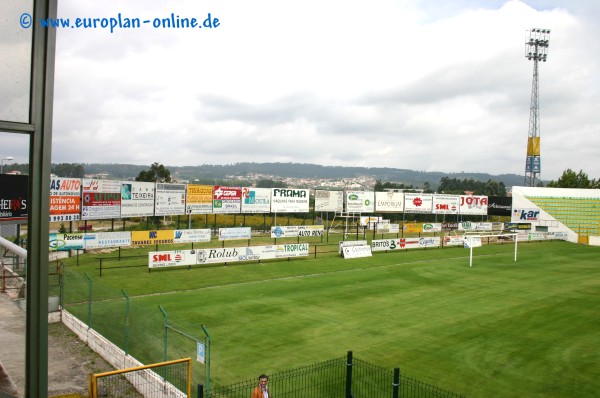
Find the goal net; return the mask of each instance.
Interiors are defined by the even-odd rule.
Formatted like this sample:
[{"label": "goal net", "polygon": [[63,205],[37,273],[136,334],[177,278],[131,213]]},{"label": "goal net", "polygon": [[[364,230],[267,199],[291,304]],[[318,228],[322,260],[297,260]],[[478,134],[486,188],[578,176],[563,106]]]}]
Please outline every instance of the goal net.
[{"label": "goal net", "polygon": [[517,254],[518,238],[516,233],[506,233],[504,234],[474,235],[466,234],[463,236],[463,240],[464,248],[469,249],[469,266],[472,267],[473,263],[473,249],[478,247],[482,247],[485,243],[486,245],[493,244],[499,244],[514,243],[514,261],[517,262]]}]

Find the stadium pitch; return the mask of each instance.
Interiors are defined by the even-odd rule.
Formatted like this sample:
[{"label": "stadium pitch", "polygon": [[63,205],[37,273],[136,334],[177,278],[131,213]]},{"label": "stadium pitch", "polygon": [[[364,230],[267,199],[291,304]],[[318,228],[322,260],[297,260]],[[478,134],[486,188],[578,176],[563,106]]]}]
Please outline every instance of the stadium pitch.
[{"label": "stadium pitch", "polygon": [[[89,255],[65,261],[65,307],[85,321],[88,309],[85,298],[89,288],[84,273],[93,279],[93,327],[121,346],[121,338],[114,324],[123,312],[123,291],[130,297],[132,307],[156,314],[160,323],[159,304],[168,314],[169,319],[197,335],[204,324],[211,333],[212,383],[224,385],[265,373],[278,372],[342,356],[351,349],[358,358],[386,368],[400,367],[403,374],[470,397],[513,396],[575,397],[594,396],[600,388],[600,326],[597,310],[600,306],[600,248],[561,242],[519,243],[516,263],[512,244],[484,246],[475,250],[473,268],[469,268],[469,251],[461,248],[379,253],[369,258],[345,260],[333,254],[295,260],[173,269],[149,272],[147,268],[133,266],[136,260],[122,260],[123,268],[115,268],[98,277],[98,259]],[[158,336],[130,342],[150,352],[160,350],[161,330],[158,326]]]}]

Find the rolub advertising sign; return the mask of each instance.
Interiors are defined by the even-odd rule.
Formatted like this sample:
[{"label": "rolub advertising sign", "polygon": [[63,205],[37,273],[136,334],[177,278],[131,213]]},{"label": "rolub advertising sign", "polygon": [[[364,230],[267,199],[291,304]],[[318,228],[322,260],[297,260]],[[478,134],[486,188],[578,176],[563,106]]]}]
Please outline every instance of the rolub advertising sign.
[{"label": "rolub advertising sign", "polygon": [[216,214],[226,214],[241,213],[241,206],[242,190],[240,187],[218,186],[214,186],[213,195],[213,212]]},{"label": "rolub advertising sign", "polygon": [[50,202],[49,221],[53,222],[72,221],[76,221],[80,219],[81,207],[81,179],[77,178],[70,178],[52,177],[50,183]]},{"label": "rolub advertising sign", "polygon": [[112,180],[83,179],[82,184],[82,220],[120,218],[121,202],[121,182]]}]

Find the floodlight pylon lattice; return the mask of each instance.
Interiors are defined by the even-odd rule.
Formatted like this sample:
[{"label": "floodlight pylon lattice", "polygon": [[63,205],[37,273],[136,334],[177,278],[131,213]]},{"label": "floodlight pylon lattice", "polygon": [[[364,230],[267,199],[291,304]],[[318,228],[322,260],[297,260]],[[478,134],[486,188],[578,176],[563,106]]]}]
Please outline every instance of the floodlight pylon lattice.
[{"label": "floodlight pylon lattice", "polygon": [[539,94],[539,74],[538,61],[546,62],[548,53],[550,30],[544,29],[534,28],[526,32],[528,37],[525,44],[525,57],[529,60],[533,60],[534,64],[533,69],[533,78],[531,96],[530,112],[525,175],[524,186],[535,186],[536,180],[541,172],[540,139]]}]

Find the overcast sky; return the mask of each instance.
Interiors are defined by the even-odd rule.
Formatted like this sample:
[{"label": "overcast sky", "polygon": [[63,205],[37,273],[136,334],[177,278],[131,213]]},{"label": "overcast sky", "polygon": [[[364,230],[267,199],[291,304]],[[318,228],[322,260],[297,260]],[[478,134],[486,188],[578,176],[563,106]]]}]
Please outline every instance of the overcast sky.
[{"label": "overcast sky", "polygon": [[[558,1],[516,0],[380,0],[376,1],[328,0],[59,0],[58,15],[63,18],[137,18],[151,21],[172,15],[204,21],[209,13],[221,23],[217,28],[187,29],[153,28],[151,22],[138,29],[57,29],[52,163],[124,163],[148,165],[156,161],[168,166],[254,162],[297,162],[336,166],[389,167],[428,171],[507,173],[524,174],[534,63],[524,58],[526,31],[532,28],[551,29],[548,62],[539,64],[542,179],[556,179],[568,168],[585,171],[592,178],[600,178],[600,6],[598,0]],[[1,20],[0,30],[9,29],[14,34],[0,34],[2,58],[22,56],[27,31],[19,27],[23,0],[7,0],[14,4]],[[27,100],[18,96],[28,86],[7,61],[0,62],[0,120],[14,117],[10,110]],[[0,156],[14,156],[16,162],[27,162],[27,139],[1,134]]]}]

